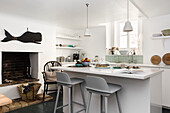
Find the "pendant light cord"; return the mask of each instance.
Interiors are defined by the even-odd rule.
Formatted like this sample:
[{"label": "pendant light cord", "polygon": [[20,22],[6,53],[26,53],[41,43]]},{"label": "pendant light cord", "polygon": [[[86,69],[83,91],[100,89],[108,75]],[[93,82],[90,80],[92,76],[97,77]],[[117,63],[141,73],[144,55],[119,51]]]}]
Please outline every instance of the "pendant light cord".
[{"label": "pendant light cord", "polygon": [[127,0],[127,21],[129,21],[129,0]]},{"label": "pendant light cord", "polygon": [[88,8],[89,4],[87,3],[86,2],[87,10],[87,29],[88,27]]},{"label": "pendant light cord", "polygon": [[[129,21],[129,0],[127,0],[127,21]],[[129,32],[127,32],[127,40],[129,40]],[[127,46],[129,50],[129,43],[127,43]]]}]

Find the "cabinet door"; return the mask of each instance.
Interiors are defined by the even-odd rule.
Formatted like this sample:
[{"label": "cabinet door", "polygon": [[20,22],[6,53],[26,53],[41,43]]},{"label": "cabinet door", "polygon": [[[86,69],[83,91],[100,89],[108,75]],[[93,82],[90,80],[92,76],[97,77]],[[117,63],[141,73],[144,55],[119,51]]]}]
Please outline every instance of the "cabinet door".
[{"label": "cabinet door", "polygon": [[162,77],[162,102],[163,106],[170,107],[170,69],[164,69],[164,71]]}]

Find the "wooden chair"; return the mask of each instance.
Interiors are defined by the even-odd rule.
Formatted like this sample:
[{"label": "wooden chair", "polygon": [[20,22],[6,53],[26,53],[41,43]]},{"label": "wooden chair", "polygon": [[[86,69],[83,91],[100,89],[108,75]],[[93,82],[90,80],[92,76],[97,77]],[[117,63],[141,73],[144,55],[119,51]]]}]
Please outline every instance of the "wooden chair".
[{"label": "wooden chair", "polygon": [[[55,61],[51,61],[47,62],[44,66],[44,72],[42,72],[44,81],[44,87],[43,98],[43,102],[45,98],[45,92],[47,94],[48,91],[57,91],[56,89],[49,90],[48,87],[50,85],[52,85],[57,84],[56,79],[56,72],[52,70],[51,71],[51,67],[57,66],[61,66],[61,64],[59,62]],[[50,78],[49,79],[50,75],[55,75],[50,77],[52,77],[54,77],[50,79]]]},{"label": "wooden chair", "polygon": [[2,113],[2,106],[7,105],[13,102],[12,101],[12,100],[5,96],[1,94],[0,95],[0,113]]}]

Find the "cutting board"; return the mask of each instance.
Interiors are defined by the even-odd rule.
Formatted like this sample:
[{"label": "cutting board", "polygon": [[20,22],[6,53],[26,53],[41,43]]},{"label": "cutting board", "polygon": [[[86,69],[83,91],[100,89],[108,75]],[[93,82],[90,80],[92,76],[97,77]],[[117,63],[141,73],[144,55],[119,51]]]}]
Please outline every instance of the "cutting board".
[{"label": "cutting board", "polygon": [[170,53],[168,53],[164,55],[162,59],[163,61],[166,65],[170,65]]},{"label": "cutting board", "polygon": [[161,61],[161,57],[157,55],[155,55],[151,57],[151,63],[155,65],[161,64],[160,63]]}]

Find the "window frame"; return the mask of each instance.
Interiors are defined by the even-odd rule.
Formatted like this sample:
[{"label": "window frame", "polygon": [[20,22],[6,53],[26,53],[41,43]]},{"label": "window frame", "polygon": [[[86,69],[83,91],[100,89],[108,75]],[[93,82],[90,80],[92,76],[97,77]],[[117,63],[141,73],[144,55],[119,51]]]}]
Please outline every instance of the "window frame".
[{"label": "window frame", "polygon": [[[125,20],[117,21],[113,24],[115,24],[115,29],[114,27],[115,31],[115,35],[114,38],[115,36],[114,41],[115,39],[114,44],[117,48],[118,46],[120,50],[127,50],[132,49],[134,48],[130,48],[130,35],[136,35],[138,38],[139,41],[139,21],[138,19],[132,19],[129,21],[134,22],[132,21],[136,22],[134,21],[138,22],[135,24],[137,24],[137,28],[136,26],[137,30],[136,33],[132,32],[128,32],[125,34],[121,35],[120,26],[122,23],[124,25],[126,21]],[[127,38],[127,48],[120,48],[120,39],[122,36],[126,36]],[[140,48],[138,43],[138,46],[138,47],[134,49],[138,50]],[[141,42],[137,42],[139,43],[140,43]],[[123,32],[123,29],[122,30]]]}]

